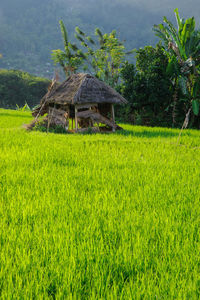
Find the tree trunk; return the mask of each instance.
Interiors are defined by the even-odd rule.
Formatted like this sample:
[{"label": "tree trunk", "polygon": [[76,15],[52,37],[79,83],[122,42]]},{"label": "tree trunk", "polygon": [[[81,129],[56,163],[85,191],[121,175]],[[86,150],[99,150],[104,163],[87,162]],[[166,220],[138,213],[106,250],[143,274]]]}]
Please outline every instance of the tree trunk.
[{"label": "tree trunk", "polygon": [[176,79],[175,85],[175,89],[173,97],[173,102],[172,117],[172,124],[174,128],[176,124],[176,116],[177,116],[176,112],[176,108],[178,101],[178,90],[177,81]]}]

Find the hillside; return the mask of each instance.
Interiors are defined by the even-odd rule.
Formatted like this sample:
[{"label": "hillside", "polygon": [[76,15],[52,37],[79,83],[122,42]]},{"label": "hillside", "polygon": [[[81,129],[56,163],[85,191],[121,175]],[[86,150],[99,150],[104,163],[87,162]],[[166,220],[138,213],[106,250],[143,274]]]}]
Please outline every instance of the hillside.
[{"label": "hillside", "polygon": [[0,109],[0,205],[1,227],[0,237],[1,249],[0,263],[1,269],[1,282],[0,291],[2,299],[37,299],[142,299],[200,299],[199,284],[199,221],[200,209],[199,205],[200,193],[199,187],[200,149],[199,131],[185,130],[181,139],[181,144],[177,145],[178,130],[123,125],[124,131],[113,134],[82,135],[52,134],[37,132],[26,132],[21,126],[32,119],[29,113]]},{"label": "hillside", "polygon": [[44,78],[37,77],[30,74],[26,72],[14,70],[5,70],[1,69],[0,72],[0,107],[7,108],[11,108],[15,110],[16,106],[23,107],[26,103],[31,108],[38,104],[43,96],[46,94],[50,81]]},{"label": "hillside", "polygon": [[[172,0],[161,2],[157,0],[146,1],[130,0],[123,1],[115,0],[109,2],[105,0],[97,1],[90,0],[86,1],[80,0],[43,0],[42,2],[38,0],[20,0],[16,1],[10,0],[1,0],[0,7],[0,51],[3,55],[3,59],[0,60],[0,68],[16,69],[20,69],[42,76],[52,77],[53,65],[50,56],[52,49],[62,48],[62,42],[58,22],[61,18],[65,23],[71,38],[73,38],[74,28],[77,25],[89,33],[93,32],[95,27],[100,27],[103,32],[108,32],[114,29],[118,31],[122,40],[126,40],[126,45],[128,49],[141,47],[150,44],[155,44],[156,40],[151,30],[154,23],[160,23],[164,14],[173,20],[173,9],[175,4]],[[183,0],[180,5],[180,14],[186,17],[193,15],[198,18],[200,11],[199,1],[195,0],[189,1]]]}]

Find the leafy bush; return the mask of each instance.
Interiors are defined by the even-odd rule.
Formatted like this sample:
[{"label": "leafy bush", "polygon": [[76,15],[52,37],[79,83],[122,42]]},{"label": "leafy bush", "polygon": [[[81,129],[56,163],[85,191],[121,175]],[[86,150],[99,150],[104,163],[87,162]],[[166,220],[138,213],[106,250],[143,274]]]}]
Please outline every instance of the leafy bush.
[{"label": "leafy bush", "polygon": [[26,104],[22,107],[19,107],[16,103],[16,110],[24,112],[25,111],[31,111],[31,109],[27,103],[24,103]]},{"label": "leafy bush", "polygon": [[33,128],[34,131],[48,132],[55,133],[59,133],[64,134],[68,133],[64,127],[60,125],[49,126],[48,131],[47,128],[47,120],[40,119],[42,120],[38,120],[38,121]]},{"label": "leafy bush", "polygon": [[147,46],[136,51],[136,67],[132,64],[126,62],[121,72],[122,82],[118,89],[118,90],[129,102],[128,106],[117,109],[116,115],[124,121],[130,122],[138,125],[163,126],[171,126],[172,123],[170,114],[172,98],[172,85],[170,79],[167,74],[166,70],[168,62],[165,54],[161,46],[157,45],[155,48],[151,46]]}]

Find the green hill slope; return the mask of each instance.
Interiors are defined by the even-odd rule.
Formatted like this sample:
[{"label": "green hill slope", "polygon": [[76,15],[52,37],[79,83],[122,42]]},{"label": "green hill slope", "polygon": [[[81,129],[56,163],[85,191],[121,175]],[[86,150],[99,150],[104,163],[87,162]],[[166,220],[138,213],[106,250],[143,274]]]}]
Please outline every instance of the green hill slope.
[{"label": "green hill slope", "polygon": [[0,70],[0,107],[7,108],[11,108],[15,109],[16,106],[23,107],[27,103],[31,108],[40,103],[41,98],[46,94],[48,86],[50,82],[48,79],[44,78],[37,77],[30,74],[29,73],[16,70]]}]

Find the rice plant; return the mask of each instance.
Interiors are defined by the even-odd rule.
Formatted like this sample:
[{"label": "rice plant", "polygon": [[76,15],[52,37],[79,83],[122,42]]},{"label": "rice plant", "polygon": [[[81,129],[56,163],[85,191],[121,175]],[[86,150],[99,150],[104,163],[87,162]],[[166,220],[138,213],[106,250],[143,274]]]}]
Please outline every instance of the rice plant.
[{"label": "rice plant", "polygon": [[200,299],[200,208],[199,204],[200,196],[200,134],[196,130],[184,130],[178,146],[177,144],[178,130],[122,125],[124,131],[108,134],[83,135],[79,134],[59,134],[40,132],[28,132],[21,126],[31,120],[30,112],[0,110],[0,217],[1,221],[0,232],[0,299]]}]

